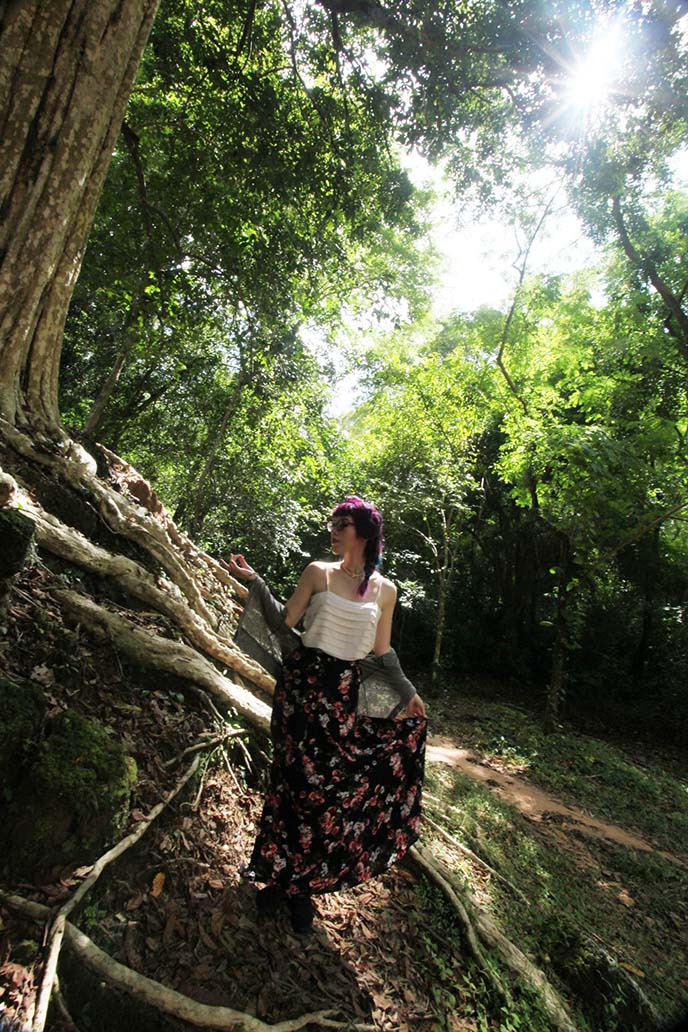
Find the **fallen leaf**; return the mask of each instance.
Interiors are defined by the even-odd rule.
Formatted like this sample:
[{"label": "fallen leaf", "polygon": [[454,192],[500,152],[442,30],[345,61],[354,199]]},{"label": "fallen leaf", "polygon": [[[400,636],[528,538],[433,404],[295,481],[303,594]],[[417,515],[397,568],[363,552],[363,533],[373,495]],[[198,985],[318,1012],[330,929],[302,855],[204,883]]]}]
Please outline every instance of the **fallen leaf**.
[{"label": "fallen leaf", "polygon": [[211,931],[215,937],[219,938],[226,919],[226,915],[222,910],[218,908],[213,913],[211,917]]},{"label": "fallen leaf", "polygon": [[37,681],[42,684],[46,685],[53,685],[55,682],[55,676],[53,670],[44,664],[42,665],[38,665],[33,668],[30,675],[32,679]]},{"label": "fallen leaf", "polygon": [[637,977],[641,978],[645,978],[645,973],[641,970],[628,963],[624,962],[620,962],[619,966]]},{"label": "fallen leaf", "polygon": [[155,897],[159,897],[162,893],[164,888],[166,877],[165,873],[159,872],[153,880],[152,891],[152,895]]},{"label": "fallen leaf", "polygon": [[168,916],[163,933],[162,940],[164,945],[169,946],[174,938],[176,928],[179,926],[179,922],[175,913],[173,912]]}]

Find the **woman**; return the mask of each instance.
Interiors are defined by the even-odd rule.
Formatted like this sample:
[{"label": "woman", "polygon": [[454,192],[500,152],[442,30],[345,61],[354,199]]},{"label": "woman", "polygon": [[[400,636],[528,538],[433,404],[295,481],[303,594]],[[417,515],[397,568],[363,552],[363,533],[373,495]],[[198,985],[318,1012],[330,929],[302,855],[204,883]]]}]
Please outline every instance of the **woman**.
[{"label": "woman", "polygon": [[[306,568],[286,606],[285,624],[292,628],[303,618],[302,642],[285,658],[275,689],[271,725],[273,748],[270,784],[250,862],[240,870],[243,877],[268,884],[256,895],[259,915],[274,914],[283,900],[288,900],[293,930],[304,935],[311,931],[314,911],[311,896],[352,886],[377,875],[399,860],[418,837],[427,722],[423,701],[399,669],[402,683],[409,686],[406,714],[402,719],[380,719],[356,713],[361,673],[358,662],[372,651],[377,656],[391,656],[391,624],[397,594],[394,584],[378,572],[383,542],[382,518],[376,507],[352,495],[334,509],[328,527],[336,563],[313,562]],[[236,577],[251,581],[258,576],[241,555],[231,555],[228,567]]]}]

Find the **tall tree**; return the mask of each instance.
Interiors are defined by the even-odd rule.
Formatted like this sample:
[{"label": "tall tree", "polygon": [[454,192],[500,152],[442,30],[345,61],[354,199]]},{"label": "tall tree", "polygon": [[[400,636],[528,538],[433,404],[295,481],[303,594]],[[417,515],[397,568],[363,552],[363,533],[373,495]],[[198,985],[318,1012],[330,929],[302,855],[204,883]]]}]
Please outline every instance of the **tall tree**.
[{"label": "tall tree", "polygon": [[4,114],[0,128],[0,295],[4,299],[0,317],[0,416],[10,422],[29,420],[54,433],[59,429],[58,378],[63,326],[95,212],[137,70],[158,6],[157,0],[22,0],[4,5],[0,18],[0,50],[4,58],[0,75],[0,106]]}]

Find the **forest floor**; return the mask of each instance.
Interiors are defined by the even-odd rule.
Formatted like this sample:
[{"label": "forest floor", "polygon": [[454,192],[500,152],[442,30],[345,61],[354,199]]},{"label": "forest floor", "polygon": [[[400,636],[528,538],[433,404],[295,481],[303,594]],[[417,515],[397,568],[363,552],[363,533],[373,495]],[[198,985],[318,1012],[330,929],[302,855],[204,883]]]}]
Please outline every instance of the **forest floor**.
[{"label": "forest floor", "polygon": [[[636,978],[662,1014],[688,1008],[688,789],[685,758],[667,749],[664,753],[631,739],[625,746],[567,728],[554,735],[545,735],[535,714],[526,707],[446,690],[433,699],[435,733],[429,738],[426,772],[426,813],[523,891],[529,900],[527,907],[508,888],[447,845],[446,860],[482,884],[481,902],[500,917],[505,932],[545,968],[564,968],[566,959],[589,936]],[[436,832],[431,847],[439,854],[443,837]],[[606,1027],[602,1014],[592,1019],[593,1027]]]},{"label": "forest floor", "polygon": [[[380,878],[344,893],[316,897],[316,931],[305,941],[292,933],[286,910],[266,923],[255,920],[254,888],[240,880],[237,868],[248,857],[261,810],[262,782],[235,744],[225,757],[217,753],[192,791],[172,803],[137,845],[106,872],[73,920],[103,949],[128,966],[204,1003],[229,1006],[270,1022],[328,1008],[368,1029],[392,1032],[550,1032],[536,1001],[517,989],[507,1012],[470,956],[440,895],[406,860]],[[521,890],[528,902],[426,822],[422,840],[467,881],[480,903],[495,917],[507,936],[534,960],[573,1005],[580,1028],[607,1029],[603,1017],[579,1009],[590,987],[565,981],[566,958],[583,936],[592,937],[638,980],[661,1013],[669,1014],[687,999],[688,795],[675,765],[648,767],[609,744],[567,731],[545,740],[533,715],[503,702],[424,691],[431,735],[426,760],[426,814]],[[42,682],[53,714],[68,706],[100,720],[132,753],[140,771],[130,818],[135,825],[173,785],[184,765],[164,766],[213,724],[184,680],[160,679],[130,666],[107,639],[94,640],[81,628],[68,626],[43,586],[40,572],[25,573],[17,584],[0,653],[0,670]],[[114,993],[78,969],[64,949],[62,986],[81,1032],[177,1032],[186,1026]],[[3,908],[0,914],[0,963],[6,979],[0,1006],[30,992],[38,940],[34,929]],[[50,905],[70,897],[82,873],[58,868],[38,883],[5,887]],[[615,825],[643,841],[642,845],[589,835],[570,813],[559,814],[559,802]],[[547,808],[530,812],[514,789],[526,784],[548,792]],[[512,783],[510,800],[497,793],[504,780]],[[54,1014],[50,1024],[56,1031],[65,1027]]]}]

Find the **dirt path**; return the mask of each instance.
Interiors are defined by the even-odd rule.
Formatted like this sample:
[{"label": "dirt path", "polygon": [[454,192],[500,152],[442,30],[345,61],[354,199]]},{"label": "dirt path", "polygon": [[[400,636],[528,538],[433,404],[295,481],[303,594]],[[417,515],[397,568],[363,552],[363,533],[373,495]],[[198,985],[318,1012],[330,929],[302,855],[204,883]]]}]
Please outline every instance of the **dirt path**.
[{"label": "dirt path", "polygon": [[468,776],[487,785],[500,797],[517,808],[532,821],[539,822],[553,821],[564,831],[574,830],[583,835],[606,840],[647,852],[653,852],[672,862],[686,866],[678,857],[659,849],[643,838],[620,827],[597,819],[572,806],[565,804],[541,789],[520,779],[515,775],[500,771],[486,764],[482,757],[471,750],[456,747],[450,739],[439,735],[433,735],[427,746],[426,759],[431,762],[447,764],[458,768]]}]

